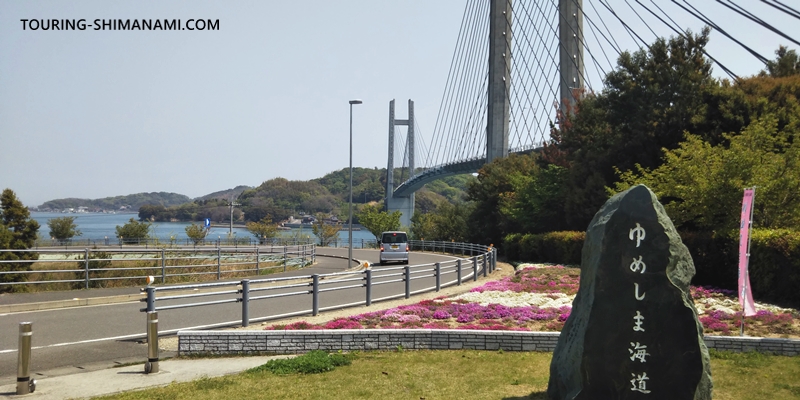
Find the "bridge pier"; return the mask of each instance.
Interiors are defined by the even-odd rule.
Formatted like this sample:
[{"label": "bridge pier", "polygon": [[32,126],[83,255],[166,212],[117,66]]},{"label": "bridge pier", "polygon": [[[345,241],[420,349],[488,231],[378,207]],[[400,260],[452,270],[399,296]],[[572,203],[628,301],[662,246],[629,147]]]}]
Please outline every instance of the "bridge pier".
[{"label": "bridge pier", "polygon": [[408,196],[399,196],[388,198],[386,202],[388,212],[399,211],[401,212],[400,224],[404,227],[411,227],[411,218],[414,212],[414,192]]},{"label": "bridge pier", "polygon": [[385,206],[387,212],[401,211],[401,215],[400,222],[402,227],[411,227],[411,218],[414,212],[415,197],[413,192],[404,196],[396,196],[394,193],[394,151],[395,125],[406,125],[408,129],[407,147],[409,175],[413,177],[415,169],[414,151],[414,103],[409,98],[408,103],[408,119],[395,119],[395,105],[394,100],[390,100],[389,117],[389,146],[386,187]]}]

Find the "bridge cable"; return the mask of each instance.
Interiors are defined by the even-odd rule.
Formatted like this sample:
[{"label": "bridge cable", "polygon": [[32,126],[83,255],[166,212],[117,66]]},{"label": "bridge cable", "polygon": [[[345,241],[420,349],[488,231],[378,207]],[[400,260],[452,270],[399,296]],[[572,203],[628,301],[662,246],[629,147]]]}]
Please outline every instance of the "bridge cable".
[{"label": "bridge cable", "polygon": [[[463,154],[464,143],[469,141],[470,137],[481,136],[478,130],[471,131],[467,128],[471,119],[475,118],[476,109],[482,103],[488,102],[488,97],[483,95],[488,77],[488,64],[486,64],[489,49],[488,42],[488,21],[481,25],[482,31],[475,30],[471,47],[473,51],[471,71],[468,81],[474,84],[460,96],[460,110],[457,124],[451,125],[450,137],[458,137],[459,141],[450,146],[446,159],[441,160],[443,164],[453,160],[460,149]],[[487,21],[488,11],[485,9],[483,21]],[[477,79],[484,75],[484,80]]]},{"label": "bridge cable", "polygon": [[[474,55],[467,66],[469,68],[467,78],[463,83],[472,85],[468,87],[462,86],[456,105],[458,109],[454,118],[455,122],[451,124],[448,133],[448,145],[441,163],[446,163],[455,157],[454,153],[458,150],[458,142],[463,143],[465,136],[469,133],[463,130],[469,115],[470,104],[475,92],[480,92],[480,79],[475,79],[482,75],[483,71],[488,65],[484,66],[485,61]],[[487,27],[488,23],[488,10],[483,10],[477,16],[476,21],[484,21],[480,29],[474,29],[471,42],[468,49],[467,54],[476,55],[481,53],[485,47],[488,53],[488,47],[485,40],[488,38]],[[486,35],[481,35],[481,33],[487,33]]]},{"label": "bridge cable", "polygon": [[777,0],[770,0],[777,4],[772,3],[768,0],[760,0],[763,2],[785,13],[798,19],[800,19],[800,12],[787,5],[784,4]]},{"label": "bridge cable", "polygon": [[[595,13],[598,17],[608,33],[613,43],[609,42],[612,46],[619,56],[623,51],[621,47],[616,41],[613,35],[602,17],[602,16],[595,6],[593,1],[589,1],[590,4]],[[604,36],[605,39],[605,35]]]},{"label": "bridge cable", "polygon": [[[621,19],[613,9],[603,0],[598,0],[623,26],[634,41],[634,43],[638,39],[643,45],[649,49],[649,44],[642,39],[632,28]],[[640,48],[643,46],[639,46]]]},{"label": "bridge cable", "polygon": [[[661,11],[673,24],[669,23],[663,19],[653,11],[638,0],[634,0],[640,5],[673,31],[682,38],[687,39],[688,33],[683,30],[674,20],[656,4],[654,0],[650,0],[653,5]],[[703,51],[704,55],[710,59],[719,66],[734,80],[738,80],[740,78],[735,73],[708,53],[704,47]],[[682,29],[678,31],[672,24]]]},{"label": "bridge cable", "polygon": [[697,10],[697,9],[687,2],[687,6],[693,9],[695,12],[689,10],[675,0],[670,0],[674,3],[696,18],[709,25],[727,37],[731,40],[738,44],[750,53],[760,61],[766,65],[768,60],[764,57],[739,41],[734,38],[723,29],[709,19],[702,13]]},{"label": "bridge cable", "polygon": [[[553,89],[552,85],[540,85],[543,79],[546,82],[550,81],[548,73],[545,73],[540,57],[541,52],[551,53],[548,49],[548,44],[543,40],[538,41],[536,46],[532,44],[528,33],[528,29],[524,29],[521,36],[528,45],[527,52],[522,52],[522,57],[511,58],[515,65],[523,65],[527,74],[522,74],[523,70],[518,72],[523,80],[521,84],[525,97],[528,101],[530,112],[538,129],[537,133],[541,133],[542,126],[539,117],[539,113],[546,113],[549,107],[543,100],[545,97],[543,93],[544,88],[540,91],[539,86],[546,86],[550,91],[550,96],[546,97],[556,98],[556,93]],[[548,18],[543,11],[537,14],[536,22],[532,19],[529,10],[523,5],[522,9],[528,23],[525,27],[532,25],[541,39],[541,35],[535,27],[543,20],[547,22]],[[530,100],[530,94],[528,91],[528,83],[533,83],[541,108],[536,108]],[[530,63],[526,61],[529,54],[532,55],[541,74],[537,75],[533,73],[530,68]],[[525,123],[527,131],[527,138],[533,142],[533,138],[530,134],[530,130],[527,126],[527,116],[524,112],[524,109],[520,103],[519,108],[523,110],[522,117]],[[549,72],[552,73],[555,62],[549,64],[551,67]],[[550,40],[549,47],[552,48],[554,36]],[[519,139],[519,144],[523,145],[521,135],[518,135]],[[516,60],[520,58],[524,61],[520,63]],[[542,45],[537,52],[538,44]],[[515,85],[515,93],[519,92]],[[520,13],[515,13],[515,15],[520,15]],[[520,35],[515,35],[518,39]],[[557,13],[554,9],[553,14]],[[519,66],[515,69],[520,70]],[[539,76],[538,80],[534,77]]]},{"label": "bridge cable", "polygon": [[660,37],[641,16],[633,7],[628,0],[624,0],[625,2],[628,6],[645,26],[646,26],[654,36],[656,39],[660,38]]},{"label": "bridge cable", "polygon": [[597,35],[598,30],[600,34],[606,40],[617,53],[619,55],[619,51],[615,48],[613,43],[610,41],[608,39],[602,31],[592,20],[585,12],[581,6],[580,8],[581,13],[583,13],[584,17],[589,23],[589,29],[592,33],[605,58],[609,65],[610,69],[614,68],[613,64],[606,53],[605,48],[601,43]]},{"label": "bridge cable", "polygon": [[[526,54],[532,51],[532,47],[524,48],[518,41],[517,34],[524,34],[527,30],[526,20],[520,18],[512,8],[512,16],[517,22],[513,24],[508,19],[508,14],[506,17],[508,24],[513,27],[517,27],[520,29],[512,29],[512,37],[515,41],[515,49],[519,49],[519,51],[513,51],[505,60],[505,68],[511,81],[509,84],[509,94],[514,97],[515,103],[509,99],[509,125],[513,124],[517,143],[522,141],[522,131],[519,126],[518,116],[515,110],[522,107],[518,87],[522,87],[525,99],[530,100],[529,92],[528,94],[525,76],[519,75],[519,68],[514,66],[519,64],[517,59],[525,60]],[[529,133],[530,129],[527,124],[527,118],[523,117],[524,131]],[[513,142],[509,140],[508,147]],[[513,54],[520,54],[519,57]]]},{"label": "bridge cable", "polygon": [[473,2],[471,8],[469,3],[466,4],[459,33],[450,68],[445,89],[436,122],[434,128],[434,134],[431,151],[436,151],[432,158],[436,160],[442,146],[441,143],[444,133],[438,128],[446,126],[449,122],[449,116],[451,112],[452,102],[452,98],[455,90],[454,83],[458,79],[457,75],[461,72],[461,63],[463,56],[464,41],[466,41],[467,33],[474,29],[464,29],[469,24],[474,24],[474,20],[470,17],[475,7]]},{"label": "bridge cable", "polygon": [[735,8],[728,4],[727,4],[720,0],[715,0],[719,3],[741,15],[760,25],[773,32],[798,45],[800,45],[800,42],[787,35],[783,32],[777,29],[735,3],[731,0],[728,0]]}]

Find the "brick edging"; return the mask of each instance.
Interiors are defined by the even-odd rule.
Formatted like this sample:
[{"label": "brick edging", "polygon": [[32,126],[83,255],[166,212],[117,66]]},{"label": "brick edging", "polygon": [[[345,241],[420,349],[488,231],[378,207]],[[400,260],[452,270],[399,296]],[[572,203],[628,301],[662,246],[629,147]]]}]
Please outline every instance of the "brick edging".
[{"label": "brick edging", "polygon": [[[217,355],[246,354],[296,354],[318,349],[327,351],[384,350],[393,350],[399,347],[411,350],[450,350],[455,349],[553,352],[561,332],[496,331],[433,329],[382,329],[378,330],[358,329],[340,330],[208,331],[178,331],[178,354],[183,355],[212,354]],[[704,336],[708,348],[736,352],[751,351],[766,352],[788,356],[800,356],[800,340],[794,339],[722,336]]]}]

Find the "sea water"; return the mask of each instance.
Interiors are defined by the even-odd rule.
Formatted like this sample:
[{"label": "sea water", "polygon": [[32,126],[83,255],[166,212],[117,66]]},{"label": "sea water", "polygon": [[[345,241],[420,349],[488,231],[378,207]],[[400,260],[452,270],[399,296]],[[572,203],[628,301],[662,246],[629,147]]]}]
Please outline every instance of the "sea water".
[{"label": "sea water", "polygon": [[[39,236],[44,239],[50,239],[48,220],[61,217],[75,217],[75,224],[82,235],[72,238],[76,240],[101,240],[105,239],[116,240],[116,227],[124,225],[132,218],[138,222],[138,215],[134,213],[73,213],[31,212],[31,217],[40,224]],[[185,228],[193,222],[153,222],[151,226],[151,234],[160,239],[167,240],[173,237],[178,240],[188,239]],[[314,239],[314,234],[310,228],[294,228],[290,230],[278,230],[278,236],[289,237],[307,237]],[[207,239],[227,239],[230,232],[230,227],[215,226],[210,228]],[[375,236],[366,229],[353,230],[353,241],[368,240],[374,240]],[[252,234],[245,228],[233,226],[232,233],[236,238],[253,238]],[[348,230],[345,223],[339,233],[339,240],[348,240]],[[203,225],[202,221],[193,223]]]}]

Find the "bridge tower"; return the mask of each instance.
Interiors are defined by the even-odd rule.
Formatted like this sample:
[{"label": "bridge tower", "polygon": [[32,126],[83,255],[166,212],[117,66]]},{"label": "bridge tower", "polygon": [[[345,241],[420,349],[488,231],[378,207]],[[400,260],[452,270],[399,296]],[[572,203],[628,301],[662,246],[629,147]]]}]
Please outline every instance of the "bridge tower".
[{"label": "bridge tower", "polygon": [[414,152],[414,104],[412,100],[408,99],[408,119],[395,119],[395,101],[394,99],[389,102],[389,141],[385,205],[388,212],[401,211],[401,217],[400,222],[402,226],[410,227],[414,210],[415,196],[413,192],[405,196],[398,196],[394,195],[394,160],[395,126],[400,125],[407,125],[407,149],[410,175],[414,174],[415,169]]},{"label": "bridge tower", "polygon": [[559,0],[559,35],[560,93],[559,104],[562,112],[566,112],[566,104],[574,105],[577,99],[575,95],[581,95],[575,91],[584,88],[583,73],[584,69],[583,22],[583,13],[582,0]]},{"label": "bridge tower", "polygon": [[511,33],[512,9],[511,0],[491,0],[490,7],[488,86],[487,125],[486,137],[487,141],[486,162],[491,163],[494,159],[508,157],[508,138],[510,103],[511,73]]},{"label": "bridge tower", "polygon": [[[489,59],[487,121],[487,143],[486,162],[491,163],[494,159],[508,156],[508,139],[510,100],[512,54],[512,0],[490,0]],[[577,90],[584,88],[583,72],[584,68],[583,45],[583,13],[582,0],[559,0],[559,48],[560,94],[558,101],[562,112],[566,112],[567,104],[575,105]]]}]

